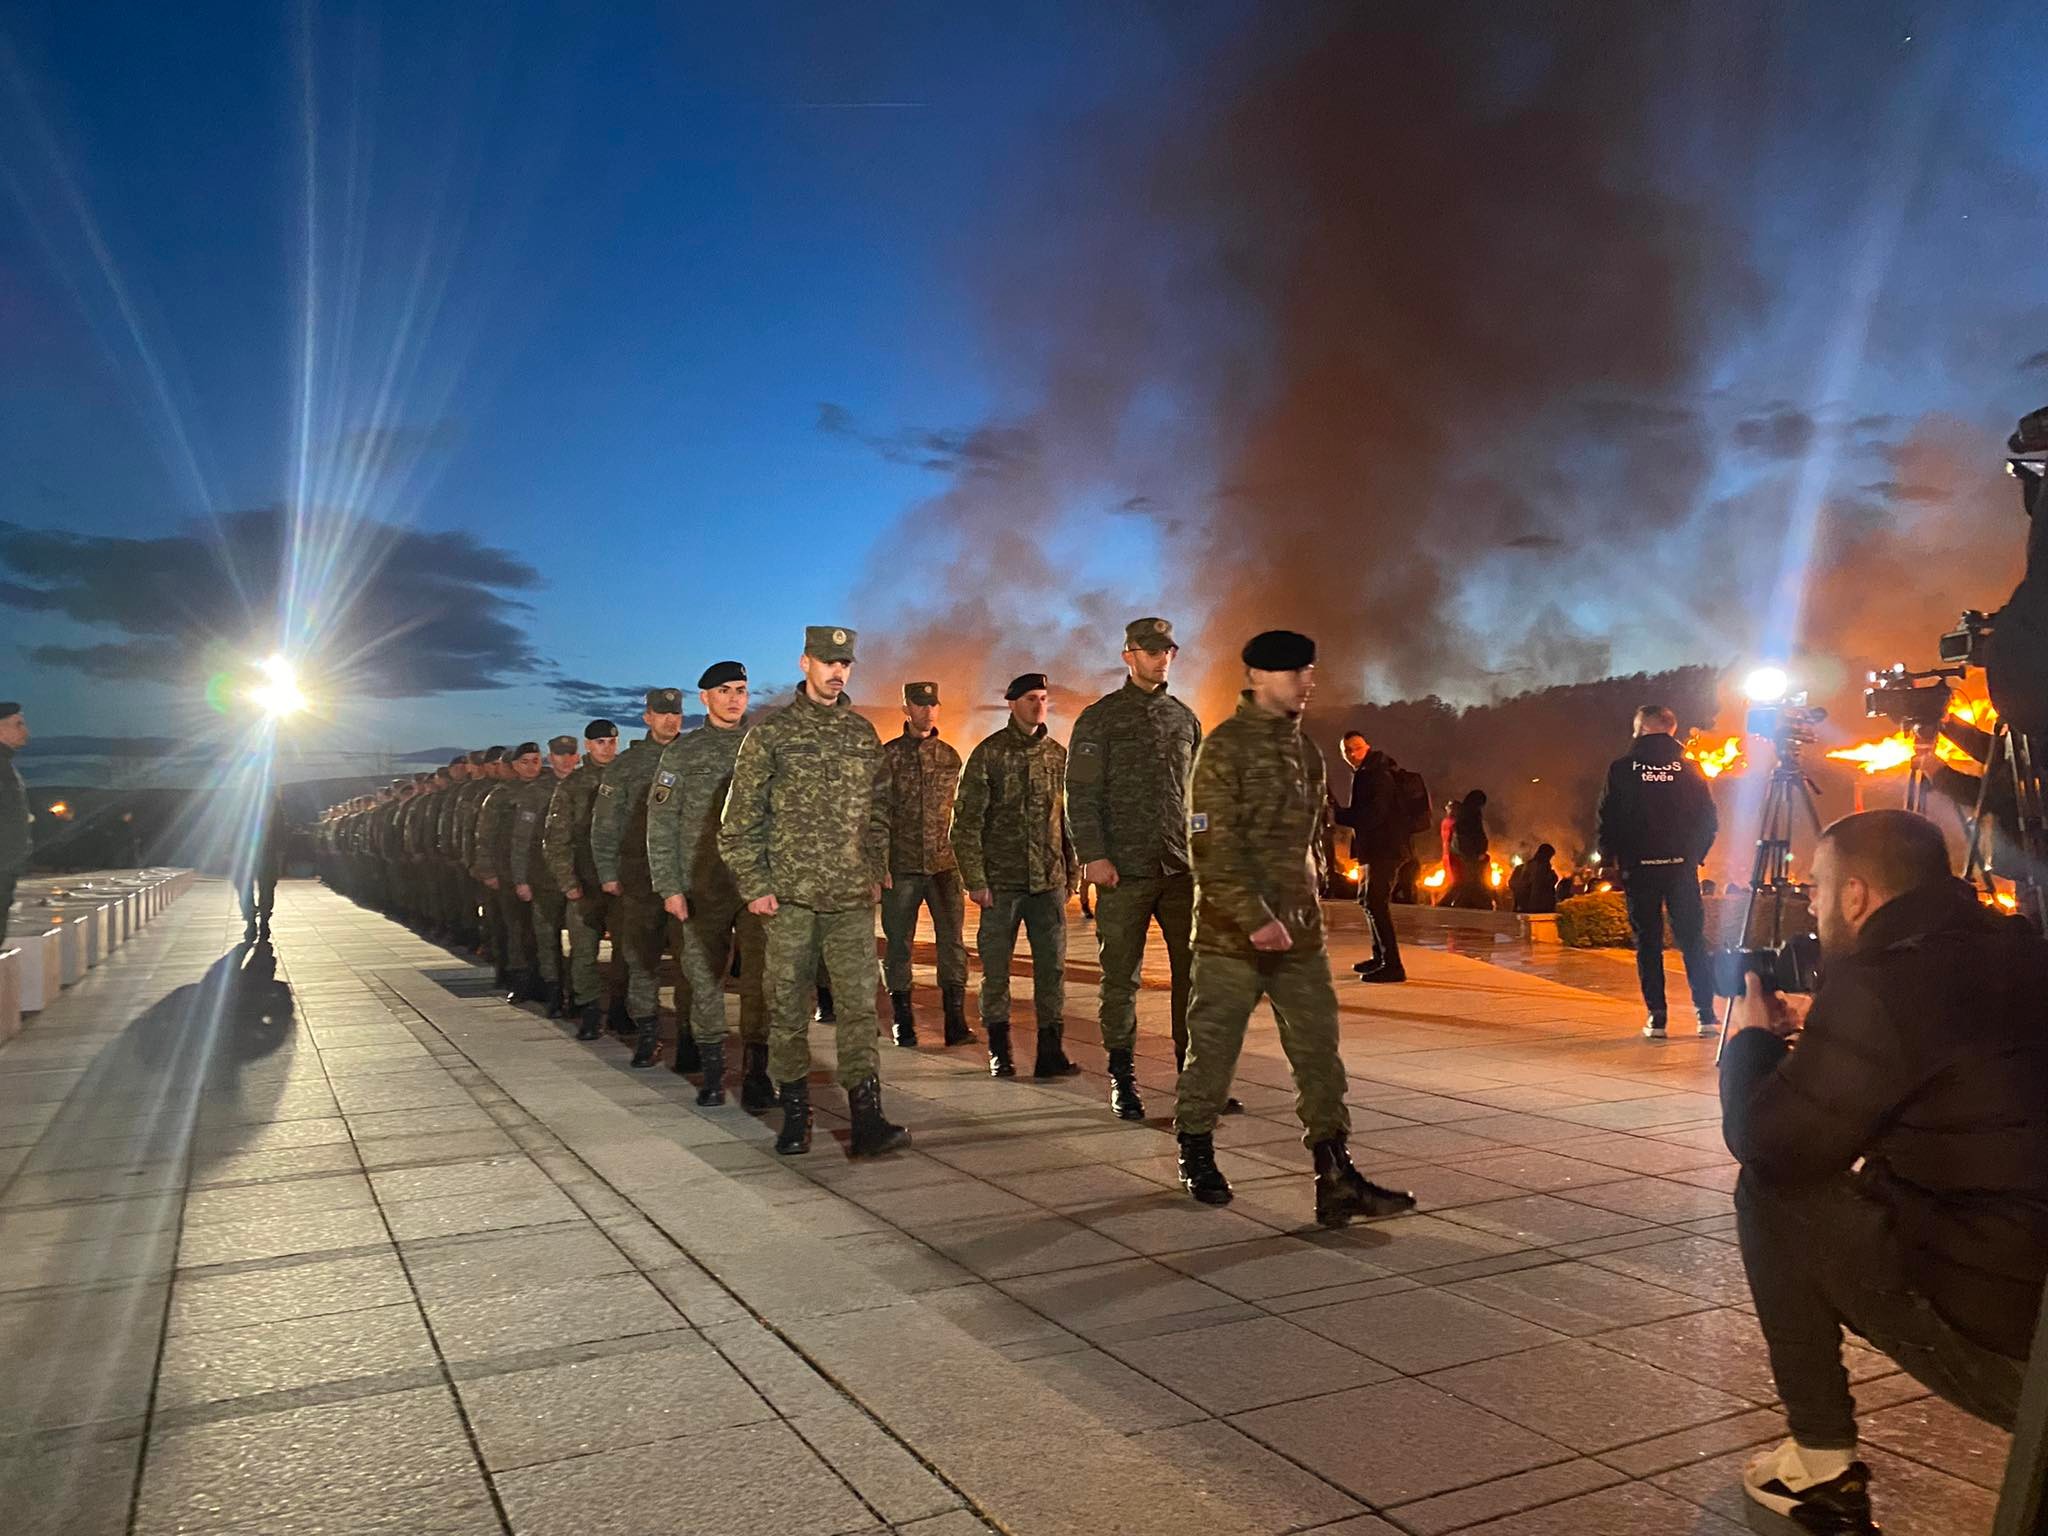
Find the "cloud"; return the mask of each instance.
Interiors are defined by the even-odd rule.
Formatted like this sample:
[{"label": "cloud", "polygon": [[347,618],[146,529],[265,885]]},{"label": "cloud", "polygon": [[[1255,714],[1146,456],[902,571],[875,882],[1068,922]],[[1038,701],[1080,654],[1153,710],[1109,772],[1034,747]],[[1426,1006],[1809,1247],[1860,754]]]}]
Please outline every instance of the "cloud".
[{"label": "cloud", "polygon": [[878,434],[863,429],[849,410],[832,402],[819,403],[817,429],[829,435],[842,436],[863,445],[890,462],[947,474],[999,478],[1028,467],[1041,450],[1037,434],[1027,426],[988,424],[965,430],[911,428],[892,434]]},{"label": "cloud", "polygon": [[656,686],[667,686],[648,683],[627,686],[605,684],[558,674],[549,679],[547,684],[557,708],[589,717],[606,717],[616,721],[637,720],[645,710],[645,694]]},{"label": "cloud", "polygon": [[1742,418],[1735,423],[1732,433],[1736,444],[1745,450],[1772,460],[1791,460],[1803,457],[1811,446],[1818,431],[1818,423],[1809,412],[1781,402],[1768,407],[1763,412]]},{"label": "cloud", "polygon": [[2030,372],[2048,371],[2048,349],[2043,349],[2032,354],[2021,362],[2021,370]]},{"label": "cloud", "polygon": [[[0,522],[0,607],[48,615],[109,634],[103,641],[28,646],[31,660],[101,680],[190,684],[223,667],[245,665],[251,654],[277,646],[304,652],[324,691],[396,698],[505,687],[531,678],[543,667],[530,642],[522,594],[539,586],[539,573],[518,556],[461,532],[436,533],[376,521],[311,518],[295,531],[277,507],[231,512],[160,537],[89,536]],[[287,590],[292,591],[293,634],[283,633]]]}]

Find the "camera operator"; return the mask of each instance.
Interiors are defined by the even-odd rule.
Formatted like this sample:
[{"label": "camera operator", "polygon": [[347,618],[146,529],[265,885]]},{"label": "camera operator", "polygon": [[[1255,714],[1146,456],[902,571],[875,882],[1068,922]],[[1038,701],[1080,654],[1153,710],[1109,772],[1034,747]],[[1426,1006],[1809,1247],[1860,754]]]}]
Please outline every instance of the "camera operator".
[{"label": "camera operator", "polygon": [[1719,829],[1713,797],[1696,765],[1686,760],[1677,738],[1677,714],[1663,705],[1644,705],[1634,716],[1635,746],[1611,764],[1597,813],[1597,842],[1606,868],[1624,892],[1634,937],[1640,989],[1649,1014],[1642,1034],[1652,1042],[1666,1039],[1667,1013],[1663,952],[1666,911],[1681,952],[1702,1036],[1716,1032],[1711,965],[1705,938],[1705,915],[1697,873]]},{"label": "camera operator", "polygon": [[2042,996],[2048,996],[2048,946],[2022,923],[1987,910],[1952,872],[1940,829],[1911,811],[1881,810],[1845,817],[1825,832],[1812,863],[1823,978],[1802,1025],[1794,1001],[1765,991],[1753,974],[1736,1005],[1721,1070],[1724,1139],[1742,1168],[1735,1199],[1742,1259],[1793,1439],[1753,1460],[1744,1476],[1750,1498],[1814,1532],[1871,1532],[1867,1466],[1856,1459],[1857,1427],[1841,1350],[1841,1328],[1852,1329],[1939,1395],[1981,1418],[2012,1427],[2048,1262],[2048,1040],[2041,1027]]}]

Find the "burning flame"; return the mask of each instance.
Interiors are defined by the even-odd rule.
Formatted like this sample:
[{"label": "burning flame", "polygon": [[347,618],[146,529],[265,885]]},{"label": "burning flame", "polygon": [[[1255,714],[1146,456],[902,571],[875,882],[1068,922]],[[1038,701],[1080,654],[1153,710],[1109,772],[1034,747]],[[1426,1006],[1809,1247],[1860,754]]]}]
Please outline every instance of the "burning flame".
[{"label": "burning flame", "polygon": [[1490,860],[1489,875],[1489,882],[1492,887],[1499,888],[1503,885],[1506,877],[1505,871],[1501,863],[1497,860]]},{"label": "burning flame", "polygon": [[1830,751],[1825,755],[1832,760],[1858,763],[1865,774],[1876,774],[1893,771],[1913,762],[1917,749],[1914,739],[1907,733],[1902,731],[1882,740]]},{"label": "burning flame", "polygon": [[[1829,752],[1827,758],[1858,763],[1866,775],[1895,771],[1911,764],[1917,746],[1909,732],[1900,731],[1887,738]],[[1973,699],[1955,695],[1950,698],[1948,716],[1988,732],[1995,730],[1998,720],[1997,712],[1988,699]],[[1938,737],[1933,747],[1940,762],[1975,767],[1975,759],[1944,737]]]},{"label": "burning flame", "polygon": [[1740,766],[1743,761],[1743,746],[1741,736],[1732,736],[1716,747],[1710,740],[1695,732],[1689,736],[1684,752],[1685,758],[1697,764],[1703,776],[1711,780]]},{"label": "burning flame", "polygon": [[1447,882],[1447,870],[1440,865],[1422,880],[1422,886],[1432,890],[1441,889]]},{"label": "burning flame", "polygon": [[1350,862],[1344,869],[1344,877],[1353,884],[1359,883],[1363,872],[1362,865],[1356,862]]},{"label": "burning flame", "polygon": [[1997,892],[1990,899],[1991,903],[2006,913],[2016,913],[2018,904],[2015,896],[2006,892]]}]

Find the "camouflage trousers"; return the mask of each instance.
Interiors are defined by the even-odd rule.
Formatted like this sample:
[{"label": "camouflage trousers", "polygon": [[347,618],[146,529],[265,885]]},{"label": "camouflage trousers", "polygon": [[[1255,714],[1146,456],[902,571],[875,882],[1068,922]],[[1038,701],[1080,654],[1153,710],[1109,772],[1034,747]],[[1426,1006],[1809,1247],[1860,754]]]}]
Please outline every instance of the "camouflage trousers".
[{"label": "camouflage trousers", "polygon": [[515,890],[507,883],[501,881],[501,888],[490,894],[494,897],[498,926],[503,937],[504,949],[498,963],[509,971],[530,972],[537,968],[535,937],[529,903],[520,900]]},{"label": "camouflage trousers", "polygon": [[766,922],[765,976],[769,1022],[770,1073],[778,1083],[800,1081],[808,1077],[811,1061],[808,1037],[822,965],[834,994],[838,1081],[849,1088],[878,1072],[876,1045],[874,908],[866,905],[829,914],[786,902]]},{"label": "camouflage trousers", "polygon": [[1099,1018],[1104,1047],[1113,1050],[1132,1050],[1136,1037],[1136,1001],[1149,926],[1156,918],[1167,950],[1171,982],[1171,1022],[1177,1060],[1184,1055],[1188,1037],[1190,966],[1194,905],[1194,884],[1191,872],[1165,877],[1122,878],[1117,885],[1098,887],[1095,919],[1102,975],[1099,996]]},{"label": "camouflage trousers", "polygon": [[735,948],[739,956],[740,1037],[745,1044],[762,1044],[769,1038],[764,977],[767,944],[762,919],[747,911],[735,892],[727,891],[690,897],[679,946],[679,960],[689,999],[688,1030],[701,1045],[721,1041],[726,1034],[725,985]]},{"label": "camouflage trousers", "polygon": [[566,904],[565,921],[570,943],[570,988],[572,1001],[579,1005],[601,1001],[605,990],[605,981],[599,966],[600,945],[619,898],[611,897],[591,885],[585,885],[583,899]]},{"label": "camouflage trousers", "polygon": [[1190,1134],[1211,1133],[1224,1106],[1251,1014],[1262,997],[1271,1002],[1280,1040],[1296,1082],[1296,1109],[1308,1145],[1348,1133],[1347,1076],[1339,1051],[1338,1007],[1326,951],[1319,946],[1311,951],[1294,950],[1253,956],[1197,951],[1193,960],[1193,997],[1189,1015],[1187,1055],[1179,1080],[1175,1130]]},{"label": "camouflage trousers", "polygon": [[481,937],[486,955],[493,965],[501,969],[509,966],[509,949],[503,907],[496,892],[477,879],[471,876],[472,899],[480,910]]},{"label": "camouflage trousers", "polygon": [[982,969],[980,1012],[984,1024],[1008,1024],[1011,1016],[1011,964],[1020,923],[1026,932],[1033,960],[1033,1001],[1038,1029],[1063,1033],[1066,892],[1059,888],[1036,892],[1000,887],[992,889],[992,905],[980,913],[976,945]]},{"label": "camouflage trousers", "polygon": [[526,906],[538,976],[551,993],[559,989],[562,975],[562,940],[567,902],[560,890],[552,887],[532,886],[532,900]]},{"label": "camouflage trousers", "polygon": [[[660,897],[649,889],[629,889],[611,902],[610,921],[615,951],[623,953],[626,970],[626,996],[629,1015],[637,1022],[655,1017],[658,1011],[660,971],[665,954],[681,951],[681,926],[665,911]],[[679,1020],[689,1017],[689,983],[679,963],[674,1012]]]},{"label": "camouflage trousers", "polygon": [[937,976],[940,987],[965,987],[967,970],[964,937],[964,892],[957,870],[928,874],[895,874],[881,897],[881,918],[885,941],[883,973],[886,991],[904,992],[912,989],[911,948],[920,905],[929,906],[932,916],[937,954]]}]

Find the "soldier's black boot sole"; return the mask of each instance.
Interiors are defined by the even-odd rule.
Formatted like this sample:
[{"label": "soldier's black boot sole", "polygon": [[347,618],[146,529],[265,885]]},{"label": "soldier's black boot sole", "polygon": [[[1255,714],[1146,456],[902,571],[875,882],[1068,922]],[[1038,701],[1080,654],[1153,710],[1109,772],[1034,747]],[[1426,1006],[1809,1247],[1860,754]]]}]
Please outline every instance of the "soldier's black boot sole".
[{"label": "soldier's black boot sole", "polygon": [[743,1109],[754,1112],[766,1111],[777,1103],[777,1092],[767,1070],[768,1051],[765,1044],[743,1044],[740,1102]]},{"label": "soldier's black boot sole", "polygon": [[1111,1084],[1110,1104],[1115,1115],[1122,1120],[1135,1122],[1145,1120],[1145,1109],[1134,1078],[1133,1052],[1127,1050],[1112,1050],[1109,1054],[1108,1070]]},{"label": "soldier's black boot sole", "polygon": [[727,1102],[724,1084],[725,1062],[725,1049],[724,1040],[699,1047],[703,1078],[695,1102],[701,1107],[717,1107]]},{"label": "soldier's black boot sole", "polygon": [[1212,1134],[1208,1133],[1179,1133],[1178,1138],[1178,1175],[1183,1186],[1200,1203],[1219,1206],[1229,1204],[1233,1197],[1232,1188],[1215,1162]]},{"label": "soldier's black boot sole", "polygon": [[1011,1045],[1011,1028],[1008,1022],[984,1022],[989,1052],[989,1063],[990,1075],[995,1078],[1014,1078],[1016,1074]]},{"label": "soldier's black boot sole", "polygon": [[594,1041],[602,1038],[604,1027],[604,1018],[598,1004],[593,1002],[583,1005],[580,1011],[579,1024],[575,1038],[580,1041]]},{"label": "soldier's black boot sole", "polygon": [[798,1155],[808,1153],[811,1147],[812,1121],[808,1082],[801,1080],[780,1085],[780,1100],[784,1119],[773,1149],[780,1155]]},{"label": "soldier's black boot sole", "polygon": [[1077,1075],[1081,1068],[1064,1055],[1062,1038],[1057,1030],[1040,1028],[1037,1033],[1036,1055],[1032,1075],[1034,1079],[1045,1080]]},{"label": "soldier's black boot sole", "polygon": [[872,1075],[848,1089],[851,1123],[850,1156],[875,1156],[907,1148],[911,1143],[911,1134],[907,1128],[889,1122],[883,1114],[878,1078]]},{"label": "soldier's black boot sole", "polygon": [[1413,1210],[1417,1201],[1411,1193],[1383,1188],[1365,1179],[1352,1165],[1344,1140],[1337,1136],[1318,1143],[1311,1149],[1315,1167],[1316,1221],[1326,1227],[1341,1227],[1356,1218],[1377,1219],[1401,1214]]}]

